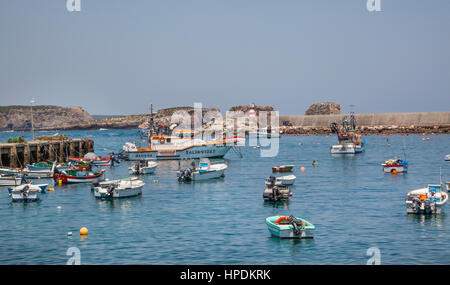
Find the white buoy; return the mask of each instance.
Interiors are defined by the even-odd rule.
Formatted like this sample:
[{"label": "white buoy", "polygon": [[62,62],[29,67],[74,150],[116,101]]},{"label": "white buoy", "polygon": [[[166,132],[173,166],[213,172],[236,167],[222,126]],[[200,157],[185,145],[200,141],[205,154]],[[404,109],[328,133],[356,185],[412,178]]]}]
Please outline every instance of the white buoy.
[{"label": "white buoy", "polygon": [[68,236],[72,236],[72,232],[68,232],[67,234]]},{"label": "white buoy", "polygon": [[61,206],[57,206],[57,209],[61,209],[62,207]]}]

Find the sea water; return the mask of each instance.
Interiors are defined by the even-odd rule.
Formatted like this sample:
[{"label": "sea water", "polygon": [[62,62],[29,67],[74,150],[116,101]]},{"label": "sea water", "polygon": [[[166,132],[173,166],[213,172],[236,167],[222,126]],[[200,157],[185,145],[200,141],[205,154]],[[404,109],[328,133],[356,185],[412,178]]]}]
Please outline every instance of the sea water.
[{"label": "sea water", "polygon": [[[436,216],[415,216],[406,214],[405,201],[406,193],[412,189],[439,183],[441,166],[444,181],[450,179],[450,163],[444,161],[444,156],[450,152],[450,135],[431,135],[427,142],[422,135],[402,136],[398,135],[384,136],[370,135],[365,137],[367,144],[365,153],[349,156],[331,156],[328,148],[336,142],[336,136],[284,136],[280,138],[279,154],[274,157],[261,157],[259,148],[241,147],[242,157],[231,150],[225,157],[228,167],[224,178],[202,182],[179,184],[176,177],[178,161],[160,161],[154,174],[142,176],[145,182],[142,196],[108,201],[95,199],[88,184],[55,186],[54,191],[41,195],[41,201],[33,203],[12,203],[6,187],[0,187],[0,264],[65,264],[71,256],[66,255],[68,248],[79,248],[81,264],[366,264],[371,257],[370,248],[379,249],[381,264],[450,264],[450,206],[444,205],[443,214]],[[281,240],[269,234],[264,220],[269,215],[292,215],[306,219],[316,226],[314,240]],[[282,164],[295,164],[293,174],[297,176],[291,201],[274,204],[263,201],[264,179],[271,175],[271,167]],[[126,141],[134,141],[139,138],[136,130],[100,130],[94,131],[64,131],[72,138],[92,137],[97,155],[108,155],[111,151],[118,152]],[[408,173],[395,175],[383,173],[380,163],[397,155],[406,158],[409,163]],[[124,161],[112,168],[106,168],[106,177],[112,179],[128,176],[129,162]],[[29,140],[31,133],[0,133],[0,141],[6,141],[8,137],[23,135]],[[89,235],[81,238],[78,231],[82,227],[88,227]],[[181,167],[189,166],[190,161],[181,161]],[[38,182],[54,184],[51,179]],[[37,132],[37,136],[54,132]],[[313,159],[319,163],[316,167],[312,166]]]}]

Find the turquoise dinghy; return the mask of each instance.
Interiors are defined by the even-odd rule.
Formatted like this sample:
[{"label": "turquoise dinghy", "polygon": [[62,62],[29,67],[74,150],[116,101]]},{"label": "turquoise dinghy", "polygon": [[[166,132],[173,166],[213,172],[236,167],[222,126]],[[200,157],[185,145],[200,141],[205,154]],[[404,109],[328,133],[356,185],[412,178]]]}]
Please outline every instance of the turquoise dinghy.
[{"label": "turquoise dinghy", "polygon": [[265,219],[268,227],[269,232],[274,236],[281,238],[313,238],[313,233],[315,229],[314,225],[304,219],[292,216],[272,216]]}]

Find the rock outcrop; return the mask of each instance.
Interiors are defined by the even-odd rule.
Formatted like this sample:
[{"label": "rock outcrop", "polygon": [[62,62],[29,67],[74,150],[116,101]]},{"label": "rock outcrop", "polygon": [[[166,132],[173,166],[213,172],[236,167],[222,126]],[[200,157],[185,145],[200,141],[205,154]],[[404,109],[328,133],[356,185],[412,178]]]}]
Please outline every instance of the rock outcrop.
[{"label": "rock outcrop", "polygon": [[305,113],[305,115],[324,115],[341,114],[340,109],[340,104],[331,102],[323,102],[319,103],[316,103],[311,105]]},{"label": "rock outcrop", "polygon": [[[36,129],[47,128],[54,128],[56,129],[65,124],[77,122],[84,122],[92,120],[92,116],[80,107],[70,107],[48,106],[33,106],[33,114],[34,126]],[[0,109],[0,128],[5,129],[31,129],[31,115],[30,106],[2,106]]]}]

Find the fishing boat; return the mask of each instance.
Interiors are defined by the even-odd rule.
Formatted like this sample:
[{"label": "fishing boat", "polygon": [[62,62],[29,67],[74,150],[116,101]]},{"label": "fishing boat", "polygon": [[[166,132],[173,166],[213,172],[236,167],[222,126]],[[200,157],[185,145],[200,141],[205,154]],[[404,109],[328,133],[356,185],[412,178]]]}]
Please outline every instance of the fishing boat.
[{"label": "fishing boat", "polygon": [[276,177],[275,177],[272,176],[266,179],[266,183],[271,183],[271,181],[274,177],[275,180],[275,184],[278,185],[284,185],[289,186],[293,185],[296,179],[296,176],[294,175],[284,175],[286,176]]},{"label": "fishing boat", "polygon": [[128,154],[128,160],[134,161],[147,160],[171,160],[188,159],[211,158],[219,158],[224,156],[238,141],[238,139],[232,138],[226,138],[220,137],[209,140],[205,140],[201,139],[198,130],[180,129],[177,124],[173,124],[169,127],[161,125],[156,127],[153,121],[153,111],[151,111],[150,121],[148,124],[148,143],[147,147],[139,147],[128,142],[123,148]]},{"label": "fishing boat", "polygon": [[0,174],[0,186],[17,186],[21,184],[21,182],[22,178],[18,176],[14,176],[8,175]]},{"label": "fishing boat", "polygon": [[224,173],[227,168],[227,164],[223,163],[212,164],[208,158],[202,158],[199,163],[199,167],[197,169],[193,168],[188,168],[182,171],[177,171],[178,182],[190,181],[199,181],[223,177]]},{"label": "fishing boat", "polygon": [[406,209],[408,214],[439,214],[441,211],[443,205],[447,203],[448,199],[448,194],[443,191],[443,184],[439,185],[428,185],[427,187],[413,190],[409,192],[406,197]]},{"label": "fishing boat", "polygon": [[105,157],[97,156],[94,152],[90,152],[86,154],[81,158],[69,158],[69,161],[73,162],[77,164],[88,163],[94,166],[110,166],[111,158],[111,153],[109,157]]},{"label": "fishing boat", "polygon": [[9,189],[10,195],[12,199],[13,202],[33,202],[39,200],[39,195],[42,191],[41,187],[28,183],[30,184],[23,184]]},{"label": "fishing boat", "polygon": [[142,180],[140,180],[135,177],[131,177],[126,179],[121,179],[112,183],[101,185],[94,188],[94,197],[104,199],[113,198],[121,198],[128,197],[137,196],[142,194],[142,189],[145,184]]},{"label": "fishing boat", "polygon": [[283,200],[288,200],[291,198],[292,194],[291,190],[290,190],[289,186],[281,184],[276,184],[276,178],[272,176],[273,177],[268,177],[270,178],[266,180],[266,185],[265,189],[263,193],[263,199],[266,201],[270,201],[275,202]]},{"label": "fishing boat", "polygon": [[272,167],[272,171],[275,172],[288,172],[292,171],[292,170],[294,166],[295,165],[280,165],[282,166],[278,166]]},{"label": "fishing boat", "polygon": [[395,158],[388,160],[387,160],[383,163],[381,165],[383,169],[384,173],[406,173],[408,170],[408,162],[396,157]]},{"label": "fishing boat", "polygon": [[136,162],[134,166],[129,167],[129,173],[132,174],[136,175],[145,174],[150,174],[154,172],[157,167],[158,163],[157,163],[153,161],[147,161],[143,160],[145,161],[140,161]]},{"label": "fishing boat", "polygon": [[[38,162],[40,163],[27,164],[26,167],[28,169],[31,171],[46,171],[51,170],[53,163],[54,162]],[[69,164],[62,163],[64,164],[56,164],[55,169],[59,170],[60,171],[67,170],[72,166]]]},{"label": "fishing boat", "polygon": [[314,234],[315,226],[306,220],[298,217],[296,217],[292,216],[273,216],[266,218],[266,222],[268,229],[272,236],[280,238],[295,238],[299,239],[308,238],[313,238]]},{"label": "fishing boat", "polygon": [[104,174],[105,170],[95,171],[97,172],[87,171],[81,171],[77,169],[69,169],[71,170],[59,172],[54,174],[53,178],[55,182],[61,181],[61,183],[92,183],[102,181],[104,178]]},{"label": "fishing boat", "polygon": [[343,119],[341,130],[336,123],[331,123],[331,128],[332,132],[337,134],[338,138],[338,144],[330,146],[330,154],[355,154],[364,152],[365,148],[365,141],[362,136],[356,133],[356,122],[353,111],[349,119],[345,118]]}]

